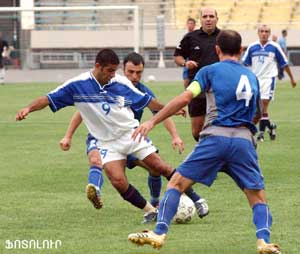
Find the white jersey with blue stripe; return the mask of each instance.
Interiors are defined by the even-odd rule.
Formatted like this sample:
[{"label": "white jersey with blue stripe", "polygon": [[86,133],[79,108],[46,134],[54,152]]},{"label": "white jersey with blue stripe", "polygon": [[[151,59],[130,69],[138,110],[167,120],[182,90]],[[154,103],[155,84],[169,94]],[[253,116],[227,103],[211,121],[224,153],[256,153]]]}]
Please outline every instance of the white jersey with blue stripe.
[{"label": "white jersey with blue stripe", "polygon": [[245,53],[242,58],[243,63],[248,66],[251,66],[252,71],[254,72],[259,79],[266,78],[272,78],[278,76],[278,71],[277,64],[282,68],[288,65],[288,61],[284,53],[277,42],[269,41],[263,46],[259,41],[257,41],[249,45]]},{"label": "white jersey with blue stripe", "polygon": [[257,78],[251,71],[236,61],[226,60],[202,68],[197,73],[194,80],[200,84],[201,88],[206,94],[207,110],[205,127],[212,125],[230,127],[237,127],[244,126],[250,129],[252,133],[256,133],[256,128],[252,121],[255,115],[260,98],[259,91],[259,86]]},{"label": "white jersey with blue stripe", "polygon": [[65,107],[75,105],[80,113],[89,132],[97,139],[101,141],[109,141],[118,139],[120,137],[126,132],[138,126],[139,124],[138,120],[134,119],[134,115],[133,110],[137,111],[142,109],[148,105],[152,98],[149,94],[140,92],[126,77],[117,74],[114,78],[110,80],[108,84],[101,86],[91,72],[87,72],[69,80],[51,92],[47,95],[50,103],[50,107],[53,112]]}]

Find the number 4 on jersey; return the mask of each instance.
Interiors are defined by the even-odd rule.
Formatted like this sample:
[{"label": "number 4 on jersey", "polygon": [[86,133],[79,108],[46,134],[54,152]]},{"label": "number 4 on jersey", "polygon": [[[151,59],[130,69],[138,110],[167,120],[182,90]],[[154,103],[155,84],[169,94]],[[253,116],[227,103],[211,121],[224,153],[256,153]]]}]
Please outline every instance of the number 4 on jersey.
[{"label": "number 4 on jersey", "polygon": [[245,100],[245,106],[248,107],[253,94],[251,88],[248,78],[246,75],[241,75],[241,77],[236,90],[236,96],[237,100]]}]

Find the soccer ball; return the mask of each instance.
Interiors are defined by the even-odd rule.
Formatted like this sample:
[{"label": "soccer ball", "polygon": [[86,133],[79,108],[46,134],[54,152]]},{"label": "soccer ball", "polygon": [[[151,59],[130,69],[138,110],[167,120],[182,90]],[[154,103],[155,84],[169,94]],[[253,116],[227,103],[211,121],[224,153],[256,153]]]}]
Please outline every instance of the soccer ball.
[{"label": "soccer ball", "polygon": [[184,194],[182,194],[180,198],[178,209],[176,214],[173,219],[173,220],[175,223],[182,224],[190,222],[196,210],[195,206],[193,202],[189,197]]},{"label": "soccer ball", "polygon": [[152,82],[156,81],[156,77],[153,75],[148,75],[147,78],[147,82]]}]

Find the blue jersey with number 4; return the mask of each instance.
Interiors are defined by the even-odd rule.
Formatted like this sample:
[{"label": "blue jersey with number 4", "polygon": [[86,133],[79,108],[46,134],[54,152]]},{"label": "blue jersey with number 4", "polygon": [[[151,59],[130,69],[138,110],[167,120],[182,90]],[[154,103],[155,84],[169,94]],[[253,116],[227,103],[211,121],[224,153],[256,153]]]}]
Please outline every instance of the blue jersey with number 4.
[{"label": "blue jersey with number 4", "polygon": [[250,129],[253,134],[258,130],[252,122],[257,109],[257,104],[259,101],[259,85],[256,77],[253,72],[246,68],[236,61],[226,60],[202,68],[196,75],[194,80],[196,80],[200,85],[202,91],[205,91],[207,103],[207,111],[205,127],[210,125],[232,127],[244,126]]}]

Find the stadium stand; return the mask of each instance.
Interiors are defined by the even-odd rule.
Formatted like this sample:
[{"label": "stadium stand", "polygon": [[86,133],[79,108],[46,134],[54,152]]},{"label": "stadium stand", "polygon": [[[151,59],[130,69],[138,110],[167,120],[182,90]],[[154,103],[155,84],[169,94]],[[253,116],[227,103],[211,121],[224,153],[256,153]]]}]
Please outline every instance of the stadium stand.
[{"label": "stadium stand", "polygon": [[[133,12],[129,10],[125,12],[121,10],[118,12],[114,12],[113,17],[110,12],[103,12],[99,13],[99,11],[87,12],[77,11],[79,12],[72,11],[58,12],[54,13],[48,12],[39,13],[36,17],[36,21],[37,29],[61,29],[59,30],[78,29],[85,30],[90,29],[92,30],[103,29],[106,25],[107,29],[112,29],[115,27],[128,27],[133,19]],[[35,2],[35,6],[103,6],[128,5],[126,6],[134,5],[138,5],[143,13],[142,19],[145,26],[155,26],[155,20],[157,15],[164,15],[167,23],[171,23],[173,18],[172,12],[173,8],[173,0],[154,0],[150,1],[142,0],[113,0],[115,1],[107,0],[89,0],[85,1],[75,0],[39,0]]]},{"label": "stadium stand", "polygon": [[[288,46],[295,56],[293,59],[299,58],[298,52],[300,47],[300,43],[298,39],[300,35],[300,0],[151,0],[29,0],[34,2],[34,5],[43,7],[50,6],[97,6],[134,5],[139,7],[140,41],[140,46],[148,65],[156,65],[159,58],[159,52],[157,48],[156,19],[157,15],[165,15],[165,44],[164,57],[167,62],[166,66],[174,66],[173,55],[174,48],[185,33],[185,26],[187,18],[192,17],[199,21],[201,7],[207,6],[216,7],[219,18],[218,26],[222,29],[234,29],[240,31],[243,37],[244,46],[257,39],[256,29],[258,23],[267,23],[272,28],[272,33],[280,35],[282,29],[288,29]],[[82,67],[91,66],[95,52],[101,47],[110,47],[115,49],[121,57],[133,48],[133,29],[134,15],[131,9],[108,11],[104,10],[86,11],[43,11],[34,13],[35,20],[34,29],[17,34],[20,28],[20,20],[17,13],[0,13],[0,29],[4,32],[5,38],[18,48],[16,37],[21,36],[24,43],[20,47],[20,52],[29,49],[29,57],[23,56],[29,64],[29,68],[45,68],[53,66]],[[2,0],[0,6],[12,6],[15,0]]]}]

